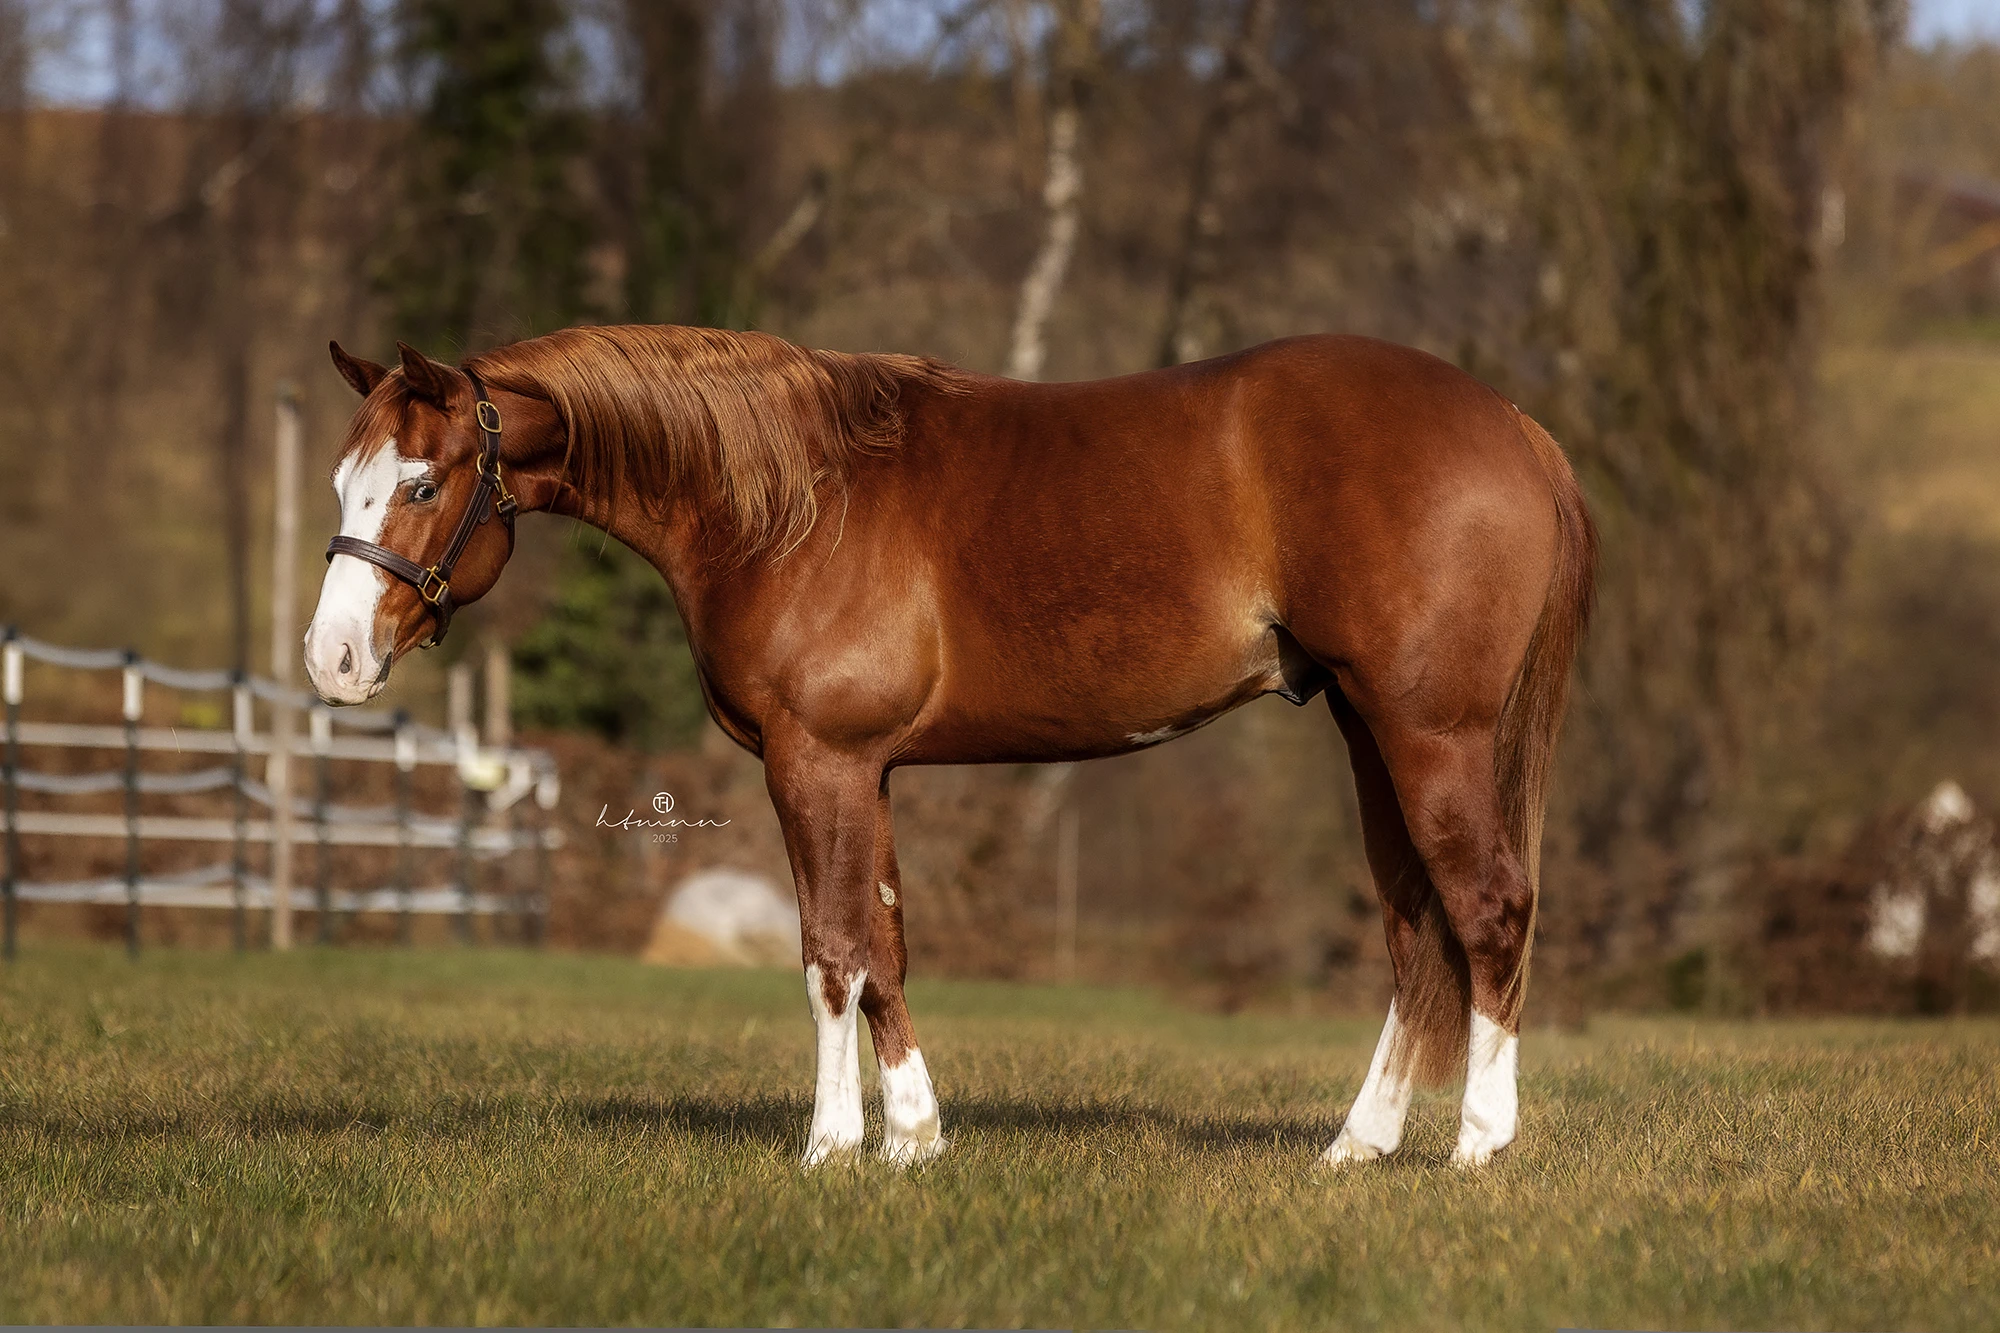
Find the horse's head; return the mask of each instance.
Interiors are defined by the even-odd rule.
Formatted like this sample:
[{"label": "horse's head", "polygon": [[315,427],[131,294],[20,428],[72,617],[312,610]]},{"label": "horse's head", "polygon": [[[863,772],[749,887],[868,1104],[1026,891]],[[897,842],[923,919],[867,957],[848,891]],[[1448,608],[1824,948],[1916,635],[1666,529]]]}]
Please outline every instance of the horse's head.
[{"label": "horse's head", "polygon": [[[374,696],[385,686],[393,662],[413,647],[441,640],[453,610],[476,600],[493,586],[512,552],[515,473],[499,456],[503,412],[524,402],[504,393],[496,405],[472,377],[399,344],[403,363],[395,370],[350,356],[335,343],[330,347],[337,369],[365,400],[353,421],[332,481],[341,506],[340,534],[329,547],[329,565],[303,651],[308,675],[320,697],[332,704],[357,704]],[[503,422],[510,435],[529,422],[510,419]]]}]

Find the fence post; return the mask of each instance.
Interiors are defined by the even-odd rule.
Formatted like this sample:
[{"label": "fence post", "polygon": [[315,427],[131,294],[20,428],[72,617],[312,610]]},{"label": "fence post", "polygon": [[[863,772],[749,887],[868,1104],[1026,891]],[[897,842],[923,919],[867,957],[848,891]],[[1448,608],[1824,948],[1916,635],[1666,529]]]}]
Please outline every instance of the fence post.
[{"label": "fence post", "polygon": [[[518,828],[511,806],[490,814],[491,823],[504,839],[505,851],[498,859],[501,893],[511,917],[517,943],[525,943],[529,937],[527,918],[531,892],[520,869],[520,853],[529,849],[524,832]],[[531,796],[534,785],[533,762],[525,755],[509,753],[506,758],[507,764],[505,786]],[[496,909],[492,931],[496,939],[502,934],[503,923]]]},{"label": "fence post", "polygon": [[1077,969],[1077,872],[1079,829],[1079,815],[1072,801],[1064,805],[1058,816],[1058,841],[1056,874],[1058,942],[1058,975],[1064,982],[1075,982]]},{"label": "fence post", "polygon": [[332,720],[330,711],[325,705],[315,704],[308,711],[308,729],[315,766],[315,792],[313,812],[316,837],[315,884],[316,940],[321,946],[332,943],[332,921],[330,875],[331,854],[328,810],[330,802],[330,751],[332,739]]},{"label": "fence post", "polygon": [[122,681],[122,708],[126,746],[126,759],[123,784],[126,831],[126,874],[127,906],[125,932],[128,955],[136,958],[140,948],[139,933],[141,853],[139,826],[139,767],[138,726],[143,710],[143,678],[138,666],[139,656],[136,651],[126,650]]},{"label": "fence post", "polygon": [[16,953],[17,907],[17,883],[20,872],[19,863],[17,779],[19,761],[18,748],[19,711],[23,696],[23,655],[15,628],[9,625],[0,636],[0,703],[4,703],[4,773],[0,773],[0,784],[4,784],[4,867],[0,867],[0,888],[4,888],[4,942],[0,944],[6,961],[13,962]]},{"label": "fence post", "polygon": [[461,943],[473,943],[473,860],[472,837],[480,794],[460,775],[461,804],[456,855],[456,877],[460,900],[460,911],[457,924],[457,934]]},{"label": "fence post", "polygon": [[398,942],[405,945],[411,943],[411,918],[410,905],[412,849],[410,828],[413,772],[416,764],[416,742],[411,730],[407,713],[399,709],[395,715],[394,756],[397,769],[396,804],[395,814],[398,833],[398,847],[395,885],[398,903]]},{"label": "fence post", "polygon": [[232,690],[232,726],[234,749],[233,841],[231,874],[233,919],[232,924],[233,948],[240,953],[247,949],[247,911],[246,900],[248,796],[247,789],[247,748],[254,729],[253,698],[243,672],[237,672]]},{"label": "fence post", "polygon": [[[514,782],[514,764],[519,761],[512,754],[509,654],[505,644],[496,637],[486,639],[483,683],[484,743],[489,750],[507,757],[509,783]],[[489,872],[489,883],[497,877],[502,896],[514,906],[517,920],[524,901],[517,857],[512,854],[516,820],[510,807],[496,812],[490,809],[490,800],[486,823],[507,840],[509,851],[496,860],[494,871]],[[496,911],[489,934],[497,938],[502,931],[502,920]]]},{"label": "fence post", "polygon": [[271,867],[271,945],[276,950],[289,950],[294,939],[291,906],[292,870],[292,821],[290,767],[292,704],[287,696],[292,678],[292,662],[298,657],[296,613],[298,502],[302,425],[298,389],[290,381],[278,384],[275,438],[271,677],[279,689],[273,700],[272,753],[266,776],[274,797]]},{"label": "fence post", "polygon": [[545,939],[549,905],[550,867],[549,846],[549,827],[551,815],[559,800],[560,784],[558,774],[551,767],[541,775],[535,786],[535,802],[540,813],[535,830],[535,886],[529,919],[531,945],[539,946]]},{"label": "fence post", "polygon": [[473,674],[470,666],[462,662],[451,666],[447,673],[447,728],[457,740],[473,730]]},{"label": "fence post", "polygon": [[450,667],[447,678],[448,724],[456,749],[456,770],[459,782],[461,807],[459,815],[454,877],[460,905],[454,931],[460,942],[469,944],[472,939],[472,872],[471,837],[475,808],[476,793],[467,781],[468,768],[476,758],[478,740],[473,721],[473,671],[468,663],[461,662]]},{"label": "fence post", "polygon": [[270,946],[277,951],[290,950],[293,940],[291,893],[293,873],[293,809],[290,759],[292,744],[292,707],[289,700],[281,697],[271,701],[272,723],[266,778],[272,800],[272,837],[270,853]]}]

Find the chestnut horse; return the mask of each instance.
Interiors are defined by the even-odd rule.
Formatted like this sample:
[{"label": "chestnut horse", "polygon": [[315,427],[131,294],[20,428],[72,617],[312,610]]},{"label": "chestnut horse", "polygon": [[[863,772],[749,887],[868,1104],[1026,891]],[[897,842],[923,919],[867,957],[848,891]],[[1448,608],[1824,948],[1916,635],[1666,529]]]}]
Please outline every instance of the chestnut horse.
[{"label": "chestnut horse", "polygon": [[864,1136],[856,1010],[867,1019],[880,1072],[889,1159],[918,1162],[944,1148],[934,1092],[903,997],[906,959],[888,780],[897,765],[1076,760],[1131,751],[1179,736],[1267,692],[1301,703],[1323,691],[1347,744],[1394,970],[1395,997],[1363,1086],[1325,1160],[1363,1162],[1396,1149],[1413,1082],[1466,1077],[1455,1163],[1480,1164],[1515,1137],[1518,1029],[1536,906],[1545,781],[1592,589],[1596,538],[1570,467],[1550,435],[1488,387],[1428,354],[1360,337],[1301,336],[1200,363],[1095,382],[1037,385],[972,374],[917,357],[808,351],[769,335],[673,327],[573,328],[478,355],[454,370],[404,346],[394,370],[331,349],[340,373],[364,396],[333,478],[343,522],[304,651],[312,683],[328,703],[360,703],[380,690],[394,662],[493,586],[511,552],[513,510],[562,513],[604,529],[651,562],[672,588],[712,718],[763,762],[797,882],[808,1002],[817,1027],[817,1084],[804,1161],[857,1151]]}]

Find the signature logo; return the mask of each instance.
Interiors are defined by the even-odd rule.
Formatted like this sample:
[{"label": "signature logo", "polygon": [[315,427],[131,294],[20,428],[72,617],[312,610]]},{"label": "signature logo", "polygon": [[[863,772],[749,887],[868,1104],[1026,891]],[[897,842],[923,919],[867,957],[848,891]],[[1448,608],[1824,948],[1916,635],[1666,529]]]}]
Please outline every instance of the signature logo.
[{"label": "signature logo", "polygon": [[668,792],[658,792],[651,800],[651,810],[661,818],[640,818],[630,809],[621,820],[611,821],[608,816],[609,806],[602,807],[596,821],[596,827],[624,830],[646,830],[723,827],[729,824],[730,820],[710,818],[688,819],[670,816],[676,805],[675,798]]}]

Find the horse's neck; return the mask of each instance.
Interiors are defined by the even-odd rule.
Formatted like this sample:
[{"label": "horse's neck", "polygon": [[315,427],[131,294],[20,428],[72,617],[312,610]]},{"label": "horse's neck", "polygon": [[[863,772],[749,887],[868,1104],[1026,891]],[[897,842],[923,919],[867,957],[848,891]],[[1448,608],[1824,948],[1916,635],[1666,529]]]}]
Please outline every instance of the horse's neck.
[{"label": "horse's neck", "polygon": [[703,536],[699,519],[687,503],[670,503],[662,515],[648,512],[647,506],[636,499],[629,499],[612,510],[608,516],[586,515],[581,520],[602,530],[641,556],[663,576],[681,606],[699,593],[703,578]]}]

